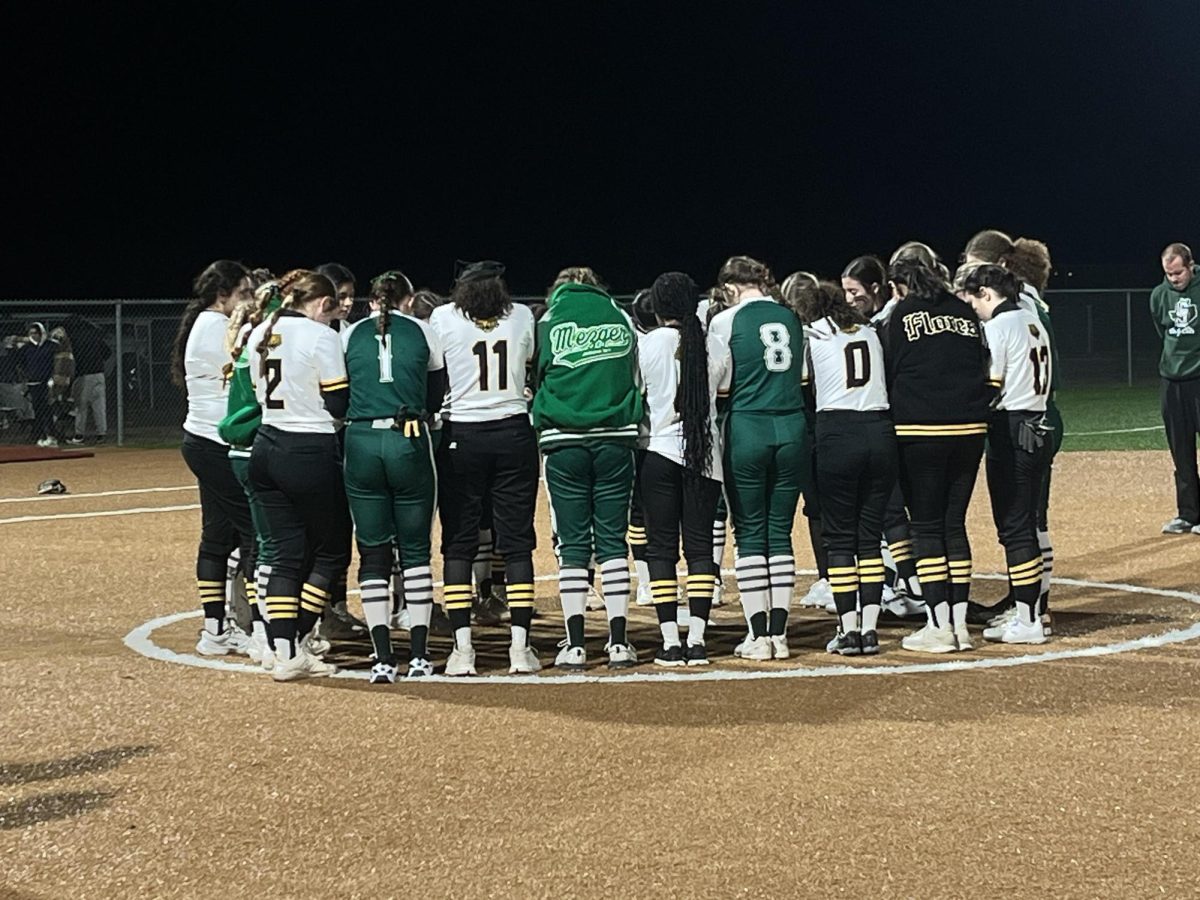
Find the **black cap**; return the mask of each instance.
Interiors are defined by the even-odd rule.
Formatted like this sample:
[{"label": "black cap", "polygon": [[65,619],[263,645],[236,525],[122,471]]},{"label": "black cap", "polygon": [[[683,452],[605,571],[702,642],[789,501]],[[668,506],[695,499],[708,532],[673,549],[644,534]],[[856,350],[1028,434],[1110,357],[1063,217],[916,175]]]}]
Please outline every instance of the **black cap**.
[{"label": "black cap", "polygon": [[485,260],[474,262],[465,262],[460,260],[455,264],[458,271],[455,281],[460,284],[502,277],[505,272],[505,264],[492,260]]}]

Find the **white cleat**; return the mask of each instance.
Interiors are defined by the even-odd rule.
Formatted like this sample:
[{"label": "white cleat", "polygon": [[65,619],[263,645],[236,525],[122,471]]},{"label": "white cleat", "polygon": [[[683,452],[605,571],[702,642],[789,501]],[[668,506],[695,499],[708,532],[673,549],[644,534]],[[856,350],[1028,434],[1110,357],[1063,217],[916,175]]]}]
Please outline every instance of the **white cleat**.
[{"label": "white cleat", "polygon": [[252,661],[257,664],[263,665],[266,657],[269,656],[273,657],[273,651],[268,637],[257,634],[251,634],[248,646],[247,654]]},{"label": "white cleat", "polygon": [[1014,605],[1010,607],[988,620],[988,624],[989,628],[1002,628],[1017,618],[1017,611]]},{"label": "white cleat", "polygon": [[939,628],[928,624],[918,631],[903,638],[901,645],[903,649],[911,652],[932,653],[948,653],[956,651],[958,648],[953,631],[949,625]]},{"label": "white cleat", "polygon": [[967,628],[964,625],[963,627],[954,629],[954,636],[957,646],[958,651],[969,651],[975,648]]},{"label": "white cleat", "polygon": [[395,684],[398,673],[397,665],[378,662],[371,669],[369,682],[372,684]]},{"label": "white cleat", "polygon": [[608,669],[617,669],[630,668],[636,665],[638,661],[637,653],[633,646],[627,643],[621,644],[609,644],[604,647],[609,656]]},{"label": "white cleat", "polygon": [[223,656],[231,654],[244,655],[249,655],[250,649],[250,637],[235,626],[227,626],[226,630],[218,635],[213,635],[205,629],[201,631],[195,650],[202,656]]},{"label": "white cleat", "polygon": [[585,610],[590,611],[604,609],[605,605],[602,595],[596,589],[594,585],[589,585],[585,605]]},{"label": "white cleat", "polygon": [[1004,627],[996,630],[995,636],[990,635],[994,630],[990,628],[984,631],[985,639],[992,641],[1010,644],[1041,644],[1046,642],[1046,637],[1041,622],[1037,621],[1027,624],[1022,622],[1018,619],[1015,619]]},{"label": "white cleat", "polygon": [[714,608],[722,606],[724,603],[723,594],[724,596],[724,587],[721,576],[717,575],[717,580],[714,586],[714,592],[711,606]]},{"label": "white cleat", "polygon": [[336,673],[337,667],[331,664],[326,663],[309,652],[302,644],[299,648],[295,656],[288,660],[277,660],[271,672],[272,678],[278,682],[285,682],[304,679],[310,677],[323,677],[330,676]]},{"label": "white cleat", "polygon": [[773,646],[770,638],[766,636],[756,638],[748,634],[745,639],[734,648],[734,656],[739,658],[758,661],[770,661],[773,657]]},{"label": "white cleat", "polygon": [[[649,606],[653,604],[652,596],[649,583],[639,583],[637,587],[635,600],[636,606]],[[588,609],[592,609],[589,605]]]},{"label": "white cleat", "polygon": [[315,630],[306,635],[301,641],[299,645],[303,648],[311,655],[320,658],[330,651],[331,645],[329,641],[319,636]]},{"label": "white cleat", "polygon": [[772,658],[781,660],[789,658],[790,654],[786,635],[773,635],[769,637],[772,653]]},{"label": "white cleat", "polygon": [[560,643],[560,650],[556,657],[554,664],[556,668],[560,668],[570,671],[583,671],[586,667],[586,650],[582,647],[570,647],[565,640]]},{"label": "white cleat", "polygon": [[532,648],[527,646],[518,648],[514,645],[510,645],[509,652],[510,663],[509,674],[530,674],[538,672],[542,667],[536,651]]},{"label": "white cleat", "polygon": [[444,672],[445,675],[454,677],[461,676],[473,676],[477,674],[475,666],[475,649],[471,647],[466,649],[455,648],[451,653],[447,661]]},{"label": "white cleat", "polygon": [[833,598],[833,594],[830,584],[827,579],[819,579],[810,586],[808,592],[799,601],[800,607],[823,608],[832,608],[836,611]]},{"label": "white cleat", "polygon": [[434,675],[434,668],[431,662],[425,658],[415,658],[410,660],[406,678],[412,679],[430,676]]}]

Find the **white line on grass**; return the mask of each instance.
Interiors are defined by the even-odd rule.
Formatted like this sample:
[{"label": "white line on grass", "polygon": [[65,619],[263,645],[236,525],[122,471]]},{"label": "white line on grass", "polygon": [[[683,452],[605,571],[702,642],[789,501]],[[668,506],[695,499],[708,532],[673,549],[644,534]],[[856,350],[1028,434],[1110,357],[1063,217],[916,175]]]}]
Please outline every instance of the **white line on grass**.
[{"label": "white line on grass", "polygon": [[1064,438],[1076,437],[1109,435],[1130,433],[1145,432],[1163,430],[1165,425],[1156,425],[1152,426],[1119,429],[1081,432],[1064,432]]},{"label": "white line on grass", "polygon": [[195,510],[200,508],[199,504],[182,505],[158,507],[136,508],[117,510],[36,515],[13,517],[0,519],[0,525],[25,523],[41,521],[123,516],[147,513],[157,513]]},{"label": "white line on grass", "polygon": [[62,494],[50,494],[25,497],[0,498],[0,504],[9,503],[19,503],[49,500],[66,500],[151,493],[187,491],[194,491],[198,489],[196,484],[173,487],[157,487],[106,491],[74,494],[70,493]]},{"label": "white line on grass", "polygon": [[[429,677],[412,681],[469,684],[537,684],[632,683],[698,681],[733,681],[922,673],[1004,668],[1065,659],[1098,657],[1180,643],[1200,637],[1199,622],[1187,628],[1108,644],[1010,656],[903,665],[788,667],[757,670],[710,670],[702,672],[636,672],[611,676],[573,675],[542,677],[534,675],[497,675],[469,678]],[[191,610],[155,618],[133,629],[124,639],[125,645],[141,655],[162,661],[196,667],[263,675],[259,666],[184,653],[177,653],[154,643],[151,636],[157,629],[183,620],[202,616],[202,610]],[[1054,577],[1054,584],[1174,598],[1200,605],[1200,594],[1117,583],[1107,583]],[[364,670],[338,671],[334,678],[368,680],[369,672]],[[1007,579],[1007,574],[973,576],[988,580]]]}]

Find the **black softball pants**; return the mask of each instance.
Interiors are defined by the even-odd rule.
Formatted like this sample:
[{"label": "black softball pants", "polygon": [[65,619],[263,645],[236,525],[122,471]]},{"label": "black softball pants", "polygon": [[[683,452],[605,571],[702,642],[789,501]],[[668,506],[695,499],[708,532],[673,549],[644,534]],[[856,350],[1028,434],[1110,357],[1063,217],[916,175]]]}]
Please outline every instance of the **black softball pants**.
[{"label": "black softball pants", "polygon": [[1034,604],[1040,593],[1042,555],[1037,534],[1038,512],[1051,449],[1048,440],[1038,449],[1030,451],[1021,448],[1019,436],[1026,423],[1041,420],[1042,413],[1002,412],[995,416],[989,426],[986,456],[986,473],[993,517],[999,540],[1005,551],[1013,598],[1019,602]]},{"label": "black softball pants", "polygon": [[1174,466],[1174,477],[1178,516],[1192,523],[1200,523],[1200,474],[1197,467],[1196,439],[1200,429],[1200,378],[1182,380],[1162,379],[1160,395],[1162,415],[1169,447]]},{"label": "black softball pants", "polygon": [[202,522],[201,535],[197,559],[197,580],[206,583],[224,582],[228,557],[235,548],[240,548],[242,573],[247,580],[254,578],[257,545],[246,493],[234,474],[228,455],[228,446],[185,431],[181,451],[185,462],[198,481]]},{"label": "black softball pants", "polygon": [[917,569],[925,601],[931,609],[949,600],[947,585],[952,569],[957,576],[971,571],[971,551],[965,523],[967,510],[974,488],[985,443],[985,434],[899,439],[900,480],[910,518],[910,527],[918,560]]}]

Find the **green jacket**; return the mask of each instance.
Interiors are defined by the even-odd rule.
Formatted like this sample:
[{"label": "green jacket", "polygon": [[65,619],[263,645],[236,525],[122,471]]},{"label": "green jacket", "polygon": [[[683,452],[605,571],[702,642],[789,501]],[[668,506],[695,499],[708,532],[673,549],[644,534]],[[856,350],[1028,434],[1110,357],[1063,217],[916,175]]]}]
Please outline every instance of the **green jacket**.
[{"label": "green jacket", "polygon": [[619,440],[634,446],[644,411],[638,377],[636,333],[628,316],[598,287],[568,282],[557,289],[549,298],[547,311],[538,324],[535,375],[536,392],[532,404],[532,415],[541,448],[548,450],[592,439]]},{"label": "green jacket", "polygon": [[1182,380],[1200,377],[1200,320],[1200,265],[1192,267],[1192,280],[1182,293],[1176,290],[1165,280],[1152,291],[1149,302],[1151,315],[1156,329],[1163,341],[1159,368],[1162,378]]},{"label": "green jacket", "polygon": [[231,446],[231,452],[248,451],[252,444],[261,421],[261,409],[258,403],[249,372],[250,363],[247,352],[243,350],[241,356],[234,365],[230,379],[227,403],[227,414],[218,425],[218,434]]}]

